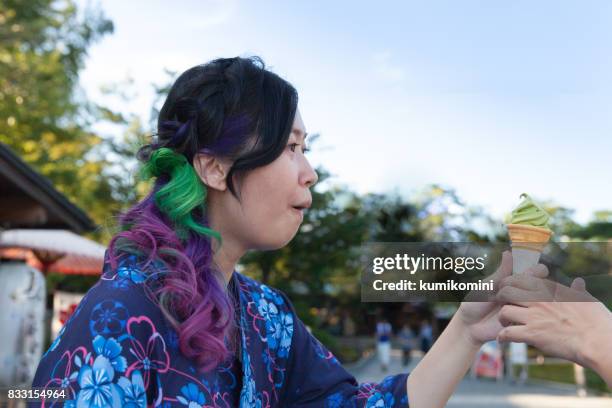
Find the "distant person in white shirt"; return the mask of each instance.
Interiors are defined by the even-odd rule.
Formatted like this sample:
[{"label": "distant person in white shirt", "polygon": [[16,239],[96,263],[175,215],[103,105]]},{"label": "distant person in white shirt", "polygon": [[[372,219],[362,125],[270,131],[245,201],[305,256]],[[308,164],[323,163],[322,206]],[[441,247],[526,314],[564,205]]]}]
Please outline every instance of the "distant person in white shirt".
[{"label": "distant person in white shirt", "polygon": [[381,364],[381,368],[383,372],[386,372],[389,366],[390,362],[391,341],[392,329],[391,325],[384,316],[376,325],[377,351],[378,357]]}]

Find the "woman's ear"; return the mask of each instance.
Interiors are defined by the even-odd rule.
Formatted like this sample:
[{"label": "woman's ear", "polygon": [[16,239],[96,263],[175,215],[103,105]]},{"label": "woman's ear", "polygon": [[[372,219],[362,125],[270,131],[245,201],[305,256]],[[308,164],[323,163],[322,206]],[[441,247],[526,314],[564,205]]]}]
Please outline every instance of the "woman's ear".
[{"label": "woman's ear", "polygon": [[193,166],[200,178],[207,187],[220,191],[225,191],[227,187],[226,179],[231,165],[228,161],[222,160],[216,157],[206,153],[197,153],[193,159]]}]

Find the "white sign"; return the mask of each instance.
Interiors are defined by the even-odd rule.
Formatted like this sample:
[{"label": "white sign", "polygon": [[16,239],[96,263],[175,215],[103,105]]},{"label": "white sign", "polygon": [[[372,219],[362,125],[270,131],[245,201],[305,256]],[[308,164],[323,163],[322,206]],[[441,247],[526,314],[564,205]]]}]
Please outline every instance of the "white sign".
[{"label": "white sign", "polygon": [[518,343],[512,342],[509,349],[510,353],[510,360],[512,364],[526,364],[528,359],[527,352],[527,345],[524,343]]}]

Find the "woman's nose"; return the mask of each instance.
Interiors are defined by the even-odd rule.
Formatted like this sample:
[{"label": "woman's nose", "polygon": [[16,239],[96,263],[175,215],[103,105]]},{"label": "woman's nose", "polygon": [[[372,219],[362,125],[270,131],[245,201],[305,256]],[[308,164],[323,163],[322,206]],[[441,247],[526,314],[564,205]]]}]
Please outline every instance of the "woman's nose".
[{"label": "woman's nose", "polygon": [[303,178],[303,184],[308,188],[312,187],[313,185],[317,183],[318,179],[318,175],[307,160],[306,161],[306,167]]}]

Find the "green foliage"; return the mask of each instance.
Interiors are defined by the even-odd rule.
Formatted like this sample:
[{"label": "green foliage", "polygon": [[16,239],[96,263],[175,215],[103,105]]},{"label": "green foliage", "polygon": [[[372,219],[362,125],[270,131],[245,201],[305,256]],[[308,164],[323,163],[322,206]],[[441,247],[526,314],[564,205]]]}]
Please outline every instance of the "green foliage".
[{"label": "green foliage", "polygon": [[587,240],[606,240],[612,238],[612,222],[608,221],[604,221],[594,220],[583,226],[576,225],[569,233],[572,237]]},{"label": "green foliage", "polygon": [[[46,282],[47,298],[50,303],[53,298],[53,294],[56,290],[76,293],[85,293],[99,280],[99,276],[68,275],[57,273],[48,273],[46,276]],[[51,304],[47,305],[47,308],[52,308]]]},{"label": "green foliage", "polygon": [[[572,363],[553,364],[531,365],[528,368],[528,372],[529,378],[531,378],[570,384],[575,384],[574,368]],[[610,391],[604,380],[591,369],[585,368],[586,386],[590,389],[604,393]],[[518,366],[514,370],[521,370]]]},{"label": "green foliage", "polygon": [[[133,200],[134,183],[112,165],[125,162],[126,156],[114,157],[108,153],[117,152],[126,141],[108,140],[90,130],[92,123],[104,121],[127,126],[127,121],[123,116],[88,101],[78,87],[79,72],[83,67],[88,48],[105,35],[113,32],[113,24],[99,10],[87,9],[81,14],[73,1],[33,0],[1,0],[0,5],[0,142],[7,144],[19,156],[43,175],[49,178],[56,188],[91,216],[96,223],[105,224],[110,212],[115,212]],[[104,242],[109,238],[106,230],[98,230],[91,236]],[[129,128],[125,138],[134,139],[134,130]]]},{"label": "green foliage", "polygon": [[359,351],[351,347],[339,344],[337,338],[325,330],[314,327],[311,326],[312,334],[334,354],[343,364],[355,362],[361,357]]}]

